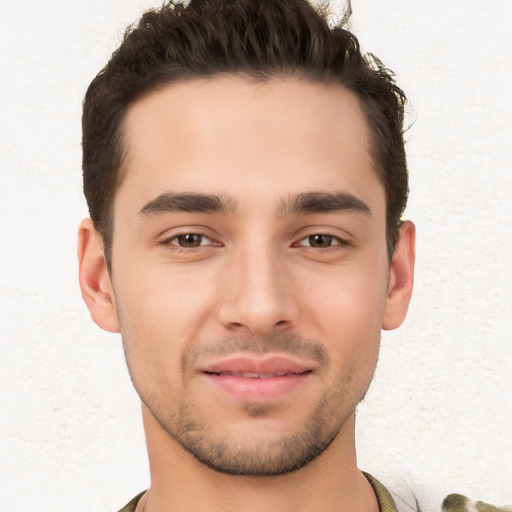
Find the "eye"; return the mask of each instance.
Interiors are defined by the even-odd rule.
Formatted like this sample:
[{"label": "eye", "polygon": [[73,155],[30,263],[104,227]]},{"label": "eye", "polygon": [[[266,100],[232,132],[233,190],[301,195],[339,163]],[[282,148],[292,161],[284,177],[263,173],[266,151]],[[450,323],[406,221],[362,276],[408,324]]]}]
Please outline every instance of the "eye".
[{"label": "eye", "polygon": [[166,244],[177,246],[181,248],[196,248],[198,247],[212,244],[212,240],[205,235],[196,233],[185,233],[173,237],[163,242]]},{"label": "eye", "polygon": [[335,236],[327,234],[315,234],[306,237],[300,240],[299,245],[305,247],[309,247],[317,249],[326,249],[335,246],[343,245],[347,245],[347,242]]}]

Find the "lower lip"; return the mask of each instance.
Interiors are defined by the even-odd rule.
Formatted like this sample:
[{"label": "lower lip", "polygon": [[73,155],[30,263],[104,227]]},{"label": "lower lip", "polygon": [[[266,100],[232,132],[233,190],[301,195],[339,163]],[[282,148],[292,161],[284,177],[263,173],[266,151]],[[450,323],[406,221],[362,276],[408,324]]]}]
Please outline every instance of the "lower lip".
[{"label": "lower lip", "polygon": [[263,379],[251,378],[246,378],[228,375],[221,375],[206,373],[204,374],[208,381],[226,393],[244,401],[263,402],[277,399],[291,392],[303,383],[310,376],[309,372],[301,374],[293,374],[282,376]]}]

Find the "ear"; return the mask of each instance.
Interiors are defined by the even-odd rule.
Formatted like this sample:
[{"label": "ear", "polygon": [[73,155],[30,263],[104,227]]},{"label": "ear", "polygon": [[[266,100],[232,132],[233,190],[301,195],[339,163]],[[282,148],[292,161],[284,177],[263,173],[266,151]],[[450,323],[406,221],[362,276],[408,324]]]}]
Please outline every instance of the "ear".
[{"label": "ear", "polygon": [[106,331],[115,332],[120,332],[119,323],[117,316],[115,304],[115,298],[112,285],[104,255],[102,238],[96,230],[91,219],[84,219],[79,226],[78,239],[79,280],[82,296],[95,323]]},{"label": "ear", "polygon": [[382,326],[383,330],[390,330],[399,327],[405,319],[412,292],[414,275],[415,249],[415,227],[413,223],[405,220],[400,228],[398,241],[391,261],[388,289]]}]

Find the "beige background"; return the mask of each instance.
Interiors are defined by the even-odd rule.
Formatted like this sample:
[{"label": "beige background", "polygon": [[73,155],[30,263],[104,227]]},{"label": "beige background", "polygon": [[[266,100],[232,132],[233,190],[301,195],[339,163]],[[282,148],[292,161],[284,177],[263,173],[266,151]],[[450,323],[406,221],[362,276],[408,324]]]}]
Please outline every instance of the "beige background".
[{"label": "beige background", "polygon": [[[408,215],[418,226],[417,284],[408,321],[399,331],[385,334],[377,375],[366,401],[360,408],[357,440],[361,466],[390,483],[406,482],[416,492],[425,510],[438,510],[443,494],[455,491],[498,504],[512,503],[512,127],[512,36],[512,0],[354,0],[353,26],[365,49],[376,53],[391,68],[410,97],[415,124],[407,135],[412,192]],[[86,86],[118,43],[124,26],[157,1],[140,0],[0,0],[0,512],[15,510],[70,511],[114,511],[148,485],[147,466],[138,402],[125,369],[119,336],[103,333],[91,321],[78,293],[75,239],[78,221],[88,213],[81,192],[80,109]]]}]

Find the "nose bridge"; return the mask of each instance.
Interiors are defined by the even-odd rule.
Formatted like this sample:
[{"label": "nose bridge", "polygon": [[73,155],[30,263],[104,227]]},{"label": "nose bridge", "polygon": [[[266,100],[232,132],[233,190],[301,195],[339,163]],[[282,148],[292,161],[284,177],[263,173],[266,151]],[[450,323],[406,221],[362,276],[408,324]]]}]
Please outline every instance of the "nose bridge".
[{"label": "nose bridge", "polygon": [[269,305],[278,300],[279,290],[279,281],[280,273],[284,269],[280,269],[279,260],[275,252],[268,247],[258,251],[253,250],[246,251],[242,256],[242,260],[240,266],[240,273],[241,299],[245,297],[248,303],[254,302],[254,306],[260,304],[259,299],[264,299],[264,303],[259,306],[263,308],[265,303]]},{"label": "nose bridge", "polygon": [[229,282],[220,309],[221,322],[229,329],[242,329],[250,331],[253,335],[264,335],[278,326],[283,327],[292,323],[293,311],[290,294],[290,290],[286,283],[284,263],[283,259],[277,250],[268,242],[259,244],[249,243],[242,245],[236,249],[228,264],[228,278]]}]

